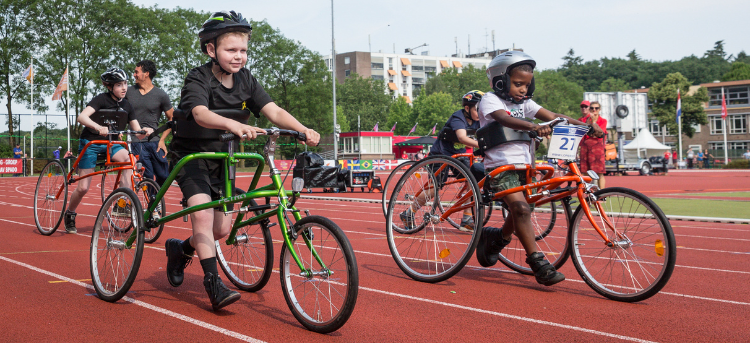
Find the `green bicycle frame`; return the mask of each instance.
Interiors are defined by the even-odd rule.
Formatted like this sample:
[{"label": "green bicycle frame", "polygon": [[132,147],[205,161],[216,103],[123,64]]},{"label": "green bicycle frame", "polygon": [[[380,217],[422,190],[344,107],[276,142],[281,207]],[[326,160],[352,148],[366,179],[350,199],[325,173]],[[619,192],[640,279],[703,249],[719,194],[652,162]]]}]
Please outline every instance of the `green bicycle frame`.
[{"label": "green bicycle frame", "polygon": [[[196,159],[224,160],[224,177],[225,181],[224,194],[233,194],[232,183],[229,178],[229,167],[242,160],[256,160],[258,165],[247,193],[228,197],[183,209],[177,212],[158,219],[149,224],[143,224],[152,227],[156,227],[173,220],[198,211],[215,208],[220,208],[226,213],[228,209],[227,205],[241,202],[241,207],[248,207],[251,199],[277,197],[279,201],[278,206],[274,209],[243,221],[244,213],[239,212],[226,239],[225,244],[234,244],[236,240],[236,233],[240,227],[254,223],[276,215],[284,240],[300,270],[310,276],[312,272],[304,267],[291,242],[291,232],[287,224],[288,220],[285,213],[291,211],[296,222],[302,219],[299,211],[293,206],[289,206],[288,193],[284,188],[279,171],[272,167],[271,174],[272,183],[256,189],[265,166],[265,159],[262,155],[255,153],[234,153],[231,159],[228,152],[200,152],[187,155],[179,161],[165,181],[154,199],[147,204],[148,208],[143,215],[143,223],[149,223],[152,214],[184,165]],[[301,235],[314,257],[325,271],[327,268],[306,235]],[[136,240],[135,229],[125,244],[129,249]]]}]

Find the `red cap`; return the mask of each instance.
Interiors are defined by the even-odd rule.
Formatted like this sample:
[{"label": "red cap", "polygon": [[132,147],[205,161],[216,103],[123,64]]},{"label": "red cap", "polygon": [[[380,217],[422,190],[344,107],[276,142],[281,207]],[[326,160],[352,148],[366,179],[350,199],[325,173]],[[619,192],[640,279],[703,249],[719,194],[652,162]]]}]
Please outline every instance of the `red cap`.
[{"label": "red cap", "polygon": [[590,102],[587,100],[583,100],[580,105],[582,106],[586,105],[584,106],[590,106]]}]

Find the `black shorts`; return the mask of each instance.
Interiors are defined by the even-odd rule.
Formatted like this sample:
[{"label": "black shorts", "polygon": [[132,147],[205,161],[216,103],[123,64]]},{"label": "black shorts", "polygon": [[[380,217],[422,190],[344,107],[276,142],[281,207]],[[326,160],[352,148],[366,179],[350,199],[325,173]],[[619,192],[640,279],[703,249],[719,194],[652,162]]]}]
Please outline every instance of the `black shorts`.
[{"label": "black shorts", "polygon": [[[203,159],[196,159],[184,165],[182,169],[176,174],[176,179],[185,199],[188,199],[197,194],[206,194],[210,196],[212,201],[218,200],[225,197],[224,187],[224,166],[223,160]],[[181,158],[192,152],[187,152],[170,150],[171,160],[170,166],[176,166]],[[232,180],[231,189],[234,189],[234,180]],[[233,205],[228,205],[229,210],[233,209]],[[220,207],[215,210],[222,210]]]}]

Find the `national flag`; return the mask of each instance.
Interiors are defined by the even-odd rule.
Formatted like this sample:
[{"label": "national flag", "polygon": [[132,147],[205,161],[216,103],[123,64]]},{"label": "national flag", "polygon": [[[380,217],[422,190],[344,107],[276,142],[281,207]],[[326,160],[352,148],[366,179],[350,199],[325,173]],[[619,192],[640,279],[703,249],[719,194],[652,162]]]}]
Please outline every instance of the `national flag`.
[{"label": "national flag", "polygon": [[52,100],[61,100],[63,91],[68,90],[68,70],[67,67],[62,77],[60,82],[55,90],[53,94]]},{"label": "national flag", "polygon": [[377,122],[373,129],[374,132],[378,132],[379,130],[379,122]]},{"label": "national flag", "polygon": [[435,133],[436,128],[437,124],[437,122],[433,127],[431,131],[431,135],[434,135]]},{"label": "national flag", "polygon": [[394,132],[394,131],[396,127],[397,122],[395,123],[394,124],[391,130],[389,131],[393,132]]},{"label": "national flag", "polygon": [[22,76],[28,80],[32,85],[33,83],[33,79],[34,75],[33,66],[31,63],[28,68],[24,71]]},{"label": "national flag", "polygon": [[680,91],[678,88],[678,95],[676,113],[676,117],[678,125],[680,123],[681,111],[681,102]]},{"label": "national flag", "polygon": [[727,115],[727,111],[725,99],[724,93],[722,88],[722,103],[721,116],[722,120],[726,120]]},{"label": "national flag", "polygon": [[414,133],[416,129],[417,125],[417,123],[415,123],[415,124],[411,130],[410,129],[409,134],[412,133]]}]

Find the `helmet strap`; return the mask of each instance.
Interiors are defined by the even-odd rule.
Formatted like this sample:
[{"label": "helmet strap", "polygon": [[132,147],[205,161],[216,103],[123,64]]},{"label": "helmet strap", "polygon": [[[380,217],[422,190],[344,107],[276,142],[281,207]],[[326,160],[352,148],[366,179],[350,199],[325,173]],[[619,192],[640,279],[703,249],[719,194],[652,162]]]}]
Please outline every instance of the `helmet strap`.
[{"label": "helmet strap", "polygon": [[[231,75],[231,73],[223,69],[220,64],[217,58],[218,57],[210,57],[213,64],[219,67],[220,72],[224,74]],[[217,51],[217,39],[215,36],[213,39],[214,52],[214,56],[217,56],[218,52]]]}]

